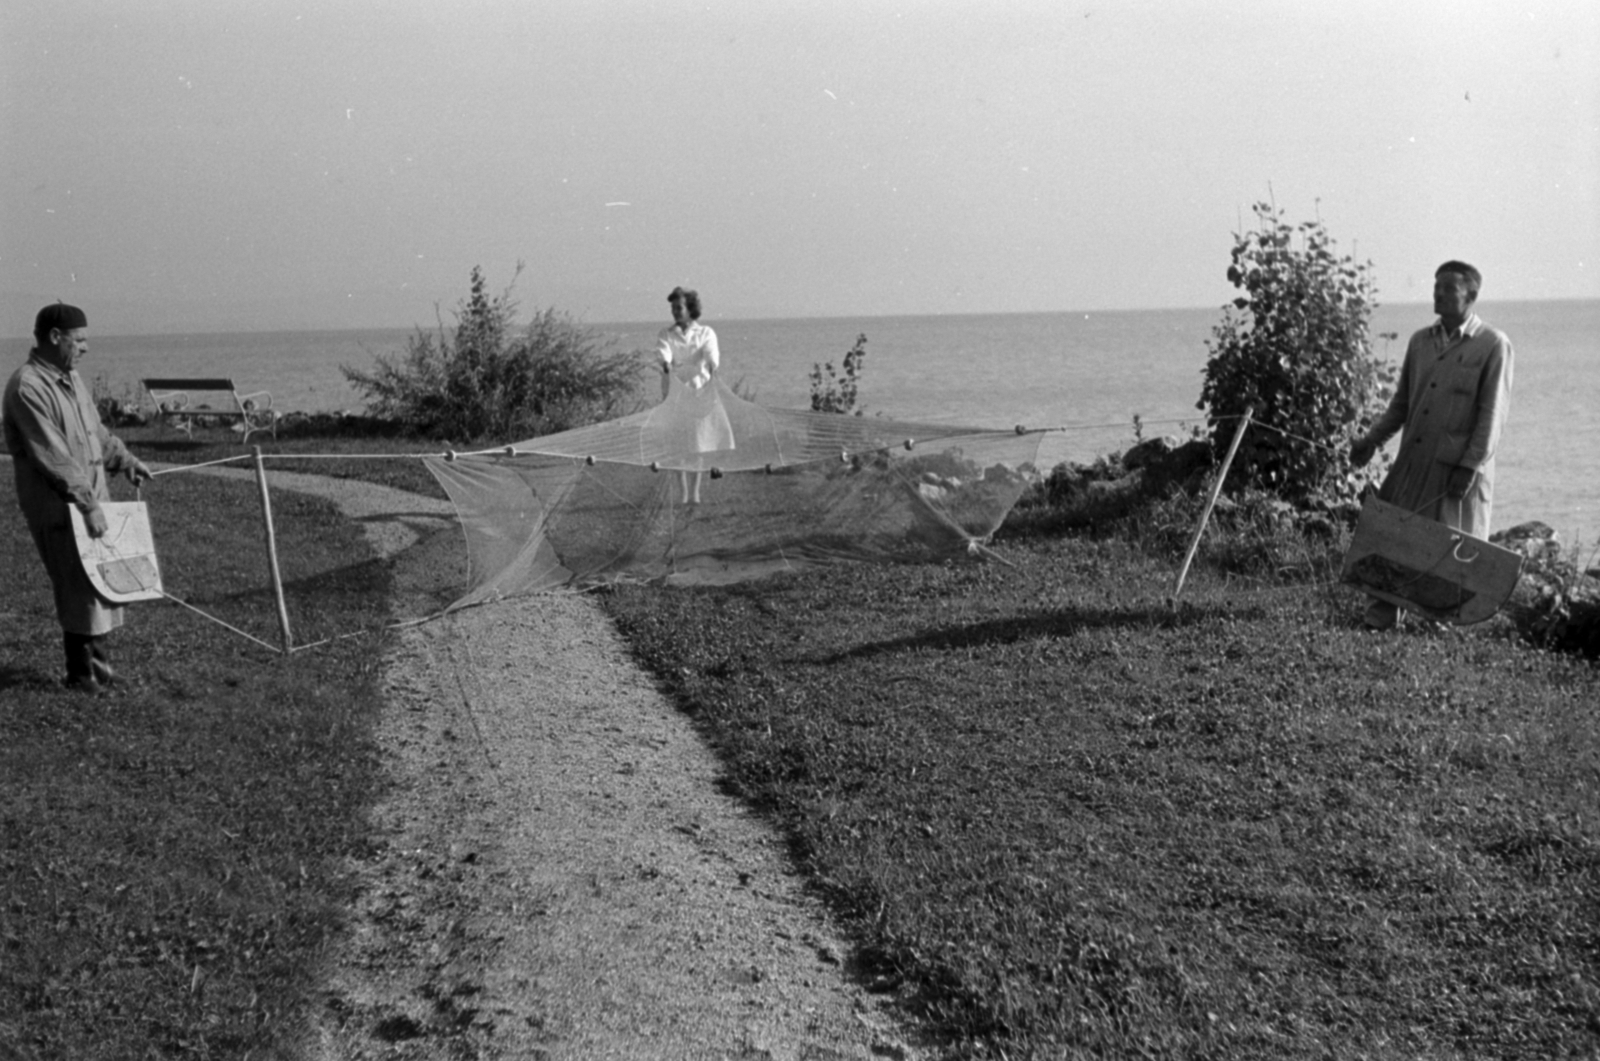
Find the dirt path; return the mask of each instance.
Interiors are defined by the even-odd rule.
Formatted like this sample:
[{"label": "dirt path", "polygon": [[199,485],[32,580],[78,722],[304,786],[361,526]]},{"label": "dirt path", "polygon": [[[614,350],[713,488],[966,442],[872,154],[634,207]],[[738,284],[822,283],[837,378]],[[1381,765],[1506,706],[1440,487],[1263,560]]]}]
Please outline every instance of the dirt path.
[{"label": "dirt path", "polygon": [[[325,1002],[307,1036],[306,1055],[319,1059],[442,1058],[916,1058],[883,997],[866,992],[845,970],[847,950],[789,864],[780,837],[716,789],[717,764],[686,720],[632,662],[604,614],[586,597],[556,593],[477,609],[404,631],[385,662],[386,708],[378,736],[392,786],[373,811],[371,856],[349,867],[356,896],[350,933],[333,944],[322,974]],[[404,493],[305,476],[273,476],[274,489],[298,489],[332,498],[363,523],[381,553],[414,556],[421,567],[436,566],[426,536],[449,525],[448,505]],[[427,570],[405,576],[425,584]]]}]

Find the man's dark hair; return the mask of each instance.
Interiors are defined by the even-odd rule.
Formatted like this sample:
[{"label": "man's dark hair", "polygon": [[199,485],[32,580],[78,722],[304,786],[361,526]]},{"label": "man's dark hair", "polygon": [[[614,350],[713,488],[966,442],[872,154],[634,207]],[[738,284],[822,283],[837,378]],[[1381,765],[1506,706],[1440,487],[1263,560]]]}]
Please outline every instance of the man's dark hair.
[{"label": "man's dark hair", "polygon": [[1481,287],[1482,279],[1480,272],[1474,267],[1467,263],[1457,260],[1451,260],[1442,264],[1435,272],[1435,278],[1444,273],[1449,272],[1458,274],[1465,277],[1470,295],[1475,299]]},{"label": "man's dark hair", "polygon": [[674,288],[668,296],[668,303],[675,303],[681,302],[685,305],[691,319],[698,320],[701,315],[701,308],[700,299],[697,291],[679,286]]}]

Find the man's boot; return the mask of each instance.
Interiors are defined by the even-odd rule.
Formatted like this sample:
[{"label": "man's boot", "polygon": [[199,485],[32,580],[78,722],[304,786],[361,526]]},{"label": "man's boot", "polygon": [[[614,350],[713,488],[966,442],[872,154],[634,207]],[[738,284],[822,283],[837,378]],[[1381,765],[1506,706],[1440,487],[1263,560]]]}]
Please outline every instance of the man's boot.
[{"label": "man's boot", "polygon": [[86,635],[64,632],[63,641],[66,660],[67,675],[64,683],[67,688],[93,693],[100,693],[103,689],[94,674],[92,644],[93,639]]},{"label": "man's boot", "polygon": [[103,685],[112,685],[116,680],[116,673],[110,662],[106,635],[90,637],[91,671],[96,680]]}]

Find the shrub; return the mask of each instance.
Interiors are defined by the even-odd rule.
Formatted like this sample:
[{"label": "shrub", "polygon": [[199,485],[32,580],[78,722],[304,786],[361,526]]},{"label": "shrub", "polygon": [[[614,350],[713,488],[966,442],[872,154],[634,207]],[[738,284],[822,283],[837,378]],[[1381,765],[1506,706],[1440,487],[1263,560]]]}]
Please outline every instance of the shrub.
[{"label": "shrub", "polygon": [[810,375],[811,391],[811,407],[813,411],[863,415],[857,404],[859,379],[862,372],[867,337],[860,333],[853,346],[844,356],[842,362],[842,377],[831,361],[820,365],[814,364]]},{"label": "shrub", "polygon": [[120,392],[114,390],[107,376],[102,373],[95,375],[90,382],[91,394],[101,421],[113,428],[128,425],[144,424],[148,419],[141,405],[140,396],[132,386],[124,384]]},{"label": "shrub", "polygon": [[1258,422],[1271,430],[1251,430],[1244,438],[1229,477],[1230,491],[1252,483],[1296,504],[1316,495],[1338,501],[1353,498],[1377,471],[1360,472],[1349,466],[1348,443],[1382,411],[1385,391],[1394,378],[1394,367],[1377,360],[1370,350],[1369,321],[1376,304],[1370,264],[1339,256],[1321,220],[1291,226],[1273,205],[1255,204],[1257,230],[1236,235],[1227,277],[1240,292],[1213,331],[1199,408],[1206,409],[1214,446],[1226,447],[1245,408],[1253,405]]},{"label": "shrub", "polygon": [[635,400],[643,363],[635,354],[615,351],[613,340],[605,339],[552,308],[535,314],[521,335],[514,334],[515,303],[507,292],[490,299],[480,268],[471,270],[471,297],[457,309],[453,335],[440,323],[436,334],[417,329],[403,357],[380,356],[370,373],[343,366],[342,372],[365,396],[370,414],[402,422],[421,436],[464,441],[528,438],[621,416]]}]

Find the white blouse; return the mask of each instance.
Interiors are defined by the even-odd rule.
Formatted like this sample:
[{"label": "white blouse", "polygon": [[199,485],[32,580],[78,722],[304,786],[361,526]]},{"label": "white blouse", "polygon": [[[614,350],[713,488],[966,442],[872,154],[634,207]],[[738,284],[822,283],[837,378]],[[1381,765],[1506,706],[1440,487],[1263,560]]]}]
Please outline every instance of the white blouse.
[{"label": "white blouse", "polygon": [[680,332],[676,326],[665,328],[659,333],[657,352],[665,368],[691,389],[698,391],[708,383],[720,364],[720,356],[715,332],[709,327],[694,321],[686,332]]}]

